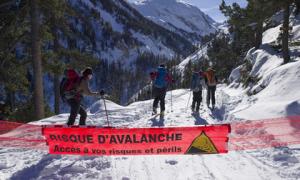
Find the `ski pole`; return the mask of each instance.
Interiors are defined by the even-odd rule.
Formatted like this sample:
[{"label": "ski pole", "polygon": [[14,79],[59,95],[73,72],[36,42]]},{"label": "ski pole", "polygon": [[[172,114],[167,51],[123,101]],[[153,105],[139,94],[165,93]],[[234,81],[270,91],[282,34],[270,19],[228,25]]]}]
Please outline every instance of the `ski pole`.
[{"label": "ski pole", "polygon": [[[151,81],[149,85],[150,91],[150,99],[149,97],[150,101],[153,97],[153,82]],[[149,108],[151,112],[153,109],[151,102],[150,104],[150,108]]]},{"label": "ski pole", "polygon": [[190,92],[187,104],[187,108],[185,109],[188,109],[189,103],[191,97],[192,91],[190,91]]},{"label": "ski pole", "polygon": [[172,105],[173,107],[172,102],[172,87],[171,89],[171,112],[173,112],[173,110]]},{"label": "ski pole", "polygon": [[102,96],[102,97],[104,104],[106,115],[108,127],[110,126],[108,116],[108,112],[107,111],[105,98]]}]

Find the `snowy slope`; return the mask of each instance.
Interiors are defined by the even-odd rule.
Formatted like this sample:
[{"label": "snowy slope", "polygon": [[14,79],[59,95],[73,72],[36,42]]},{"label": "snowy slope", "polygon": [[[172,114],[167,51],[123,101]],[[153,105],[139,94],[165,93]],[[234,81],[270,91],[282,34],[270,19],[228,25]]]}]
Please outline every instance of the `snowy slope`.
[{"label": "snowy slope", "polygon": [[215,33],[217,29],[215,21],[196,7],[189,4],[183,1],[177,0],[137,0],[132,2],[132,6],[138,10],[142,14],[149,19],[172,31],[177,33],[188,39],[193,42],[198,42],[201,40],[201,36],[207,35],[211,33]]},{"label": "snowy slope", "polygon": [[[189,63],[193,63],[193,64],[201,62],[204,59],[209,59],[207,52],[208,48],[211,43],[211,41],[208,42],[202,45],[193,53],[181,61],[180,64],[177,65],[176,70],[177,68],[179,72],[183,73],[185,68]],[[215,34],[216,38],[217,38],[224,35],[224,34],[228,35],[230,34],[228,29],[228,25],[225,23],[218,25],[218,31],[215,32]]]},{"label": "snowy slope", "polygon": [[[192,50],[192,44],[178,35],[156,24],[144,17],[137,11],[135,9],[128,5],[126,1],[121,0],[105,1],[101,0],[97,1],[89,0],[74,0],[69,2],[71,7],[75,10],[78,16],[70,19],[70,25],[75,33],[77,33],[76,42],[70,42],[61,40],[62,44],[67,47],[74,46],[83,51],[92,52],[97,58],[106,60],[110,62],[115,61],[121,62],[124,67],[129,67],[131,63],[135,61],[138,55],[144,52],[150,52],[156,55],[160,55],[169,58],[175,57],[176,52],[180,54],[185,51],[184,46],[188,49]],[[177,46],[181,42],[183,43]]]},{"label": "snowy slope", "polygon": [[[244,89],[237,94],[239,97],[235,95],[241,105],[237,105],[235,109],[230,110],[230,114],[235,118],[246,119],[250,119],[263,118],[272,116],[276,117],[288,114],[292,115],[295,114],[300,114],[300,95],[299,91],[300,87],[300,49],[299,45],[290,45],[291,54],[291,58],[293,62],[283,65],[282,55],[272,48],[269,44],[275,42],[280,32],[280,25],[264,32],[263,41],[263,46],[257,50],[251,49],[247,54],[245,60],[251,64],[252,68],[249,74],[252,77],[258,78],[260,80],[246,89]],[[300,34],[300,15],[298,17],[292,20],[293,27],[292,36],[290,40],[292,42],[298,42]],[[233,87],[242,87],[239,83],[241,66],[232,71],[230,79],[233,83],[229,86],[228,91],[232,91]],[[257,109],[263,110],[263,113],[257,113],[255,117],[251,118]],[[255,94],[249,97],[245,94]],[[250,101],[251,105],[248,105],[248,101]]]},{"label": "snowy slope", "polygon": [[184,70],[187,65],[187,64],[191,63],[195,63],[199,61],[203,58],[206,59],[208,58],[207,54],[207,50],[208,46],[209,43],[208,43],[204,45],[198,50],[194,53],[187,57],[176,67],[181,73],[185,71]]},{"label": "snowy slope", "polygon": [[[296,179],[300,177],[300,174],[295,170],[300,168],[299,159],[300,161],[300,146],[294,146],[292,147],[242,151],[233,151],[226,154],[219,155],[163,156],[143,156],[93,157],[70,156],[48,155],[45,151],[0,148],[0,175],[1,179],[171,179],[247,179]],[[211,112],[206,106],[202,106],[200,112],[200,117],[191,115],[189,109],[186,109],[189,96],[189,90],[176,90],[172,92],[173,100],[173,113],[170,112],[170,108],[171,92],[168,92],[166,97],[167,107],[167,113],[164,120],[154,119],[149,119],[152,101],[137,102],[125,107],[117,105],[112,102],[108,102],[107,105],[110,121],[113,126],[122,127],[192,126],[199,125],[220,123],[224,122],[222,117],[226,116],[222,110],[225,102],[230,102],[229,95],[233,95],[233,91],[229,91],[225,85],[219,85],[217,92],[217,111]],[[99,101],[92,106],[89,110],[89,114],[88,125],[105,125],[106,121],[105,114],[103,110],[103,102]],[[60,124],[65,123],[68,115],[64,114],[36,122],[33,124]],[[227,107],[236,105],[234,104],[227,104]]]}]

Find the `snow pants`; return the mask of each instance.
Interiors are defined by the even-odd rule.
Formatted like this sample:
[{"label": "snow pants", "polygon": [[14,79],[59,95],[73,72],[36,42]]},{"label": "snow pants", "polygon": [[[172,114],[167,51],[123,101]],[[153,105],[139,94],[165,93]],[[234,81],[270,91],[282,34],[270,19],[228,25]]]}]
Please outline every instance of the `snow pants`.
[{"label": "snow pants", "polygon": [[166,88],[161,88],[153,87],[153,97],[154,95],[153,109],[156,109],[158,106],[159,101],[160,103],[160,110],[161,112],[165,111],[165,100],[166,92]]},{"label": "snow pants", "polygon": [[193,98],[192,105],[191,107],[193,111],[195,111],[193,110],[199,111],[199,109],[202,99],[202,91],[200,90],[201,91],[193,92]]},{"label": "snow pants", "polygon": [[67,102],[69,105],[71,109],[69,118],[67,124],[68,125],[74,125],[75,120],[79,112],[80,116],[80,120],[79,125],[85,125],[86,120],[87,116],[87,114],[82,105],[81,106],[81,101],[79,101],[75,99],[71,99],[67,100]]},{"label": "snow pants", "polygon": [[216,105],[215,104],[215,96],[216,86],[207,86],[207,100],[206,98],[207,102],[206,102],[209,107],[210,104],[210,99],[212,102],[212,106]]}]

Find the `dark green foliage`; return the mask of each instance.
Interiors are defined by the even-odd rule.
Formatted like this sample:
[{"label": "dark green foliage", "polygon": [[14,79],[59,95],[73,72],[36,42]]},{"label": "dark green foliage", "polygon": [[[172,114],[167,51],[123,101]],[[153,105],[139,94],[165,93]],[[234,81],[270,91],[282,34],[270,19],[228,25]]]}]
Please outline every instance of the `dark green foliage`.
[{"label": "dark green foliage", "polygon": [[[223,35],[214,39],[210,45],[208,52],[209,59],[213,64],[214,67],[222,78],[226,78],[230,73],[232,69],[243,62],[243,58],[248,50],[253,47],[259,49],[262,42],[262,34],[265,29],[270,27],[268,26],[263,26],[265,22],[268,22],[268,19],[277,12],[285,7],[289,7],[293,0],[282,1],[272,0],[248,0],[248,5],[244,8],[240,7],[237,3],[233,3],[231,6],[226,4],[224,0],[223,0],[220,6],[220,9],[224,15],[228,18],[229,31],[231,32],[232,39]],[[287,44],[286,31],[285,36],[282,40],[282,43],[271,45],[279,51],[280,53],[281,49],[286,50],[283,53],[284,58],[286,59],[285,62],[288,62],[289,57]],[[246,87],[252,82],[256,82],[258,78],[249,76],[245,72],[242,76],[242,82]],[[287,17],[284,24],[288,24],[288,19]]]},{"label": "dark green foliage", "polygon": [[232,44],[230,44],[230,38],[229,36],[224,34],[220,34],[218,38],[214,39],[210,44],[207,52],[209,59],[217,73],[219,80],[228,78],[233,68],[234,68],[239,64],[241,63],[242,58],[240,58],[238,54],[234,51],[232,50],[234,49]]},{"label": "dark green foliage", "polygon": [[[27,123],[35,120],[34,111],[34,105],[32,100],[28,100],[30,101],[23,102],[19,102],[16,106],[16,108],[11,111],[9,116],[8,117],[9,120],[19,122]],[[45,113],[45,117],[49,117],[54,115],[47,103],[45,101],[45,105],[44,109]]]}]

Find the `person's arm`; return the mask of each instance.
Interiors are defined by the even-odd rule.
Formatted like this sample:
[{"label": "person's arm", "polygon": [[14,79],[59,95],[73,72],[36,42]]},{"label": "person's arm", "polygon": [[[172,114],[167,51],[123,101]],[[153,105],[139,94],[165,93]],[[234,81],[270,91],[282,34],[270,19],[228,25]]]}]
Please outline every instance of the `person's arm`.
[{"label": "person's arm", "polygon": [[190,90],[193,90],[195,85],[194,86],[195,82],[194,76],[192,76],[190,87]]},{"label": "person's arm", "polygon": [[176,82],[175,81],[170,74],[167,74],[166,79],[169,84]]},{"label": "person's arm", "polygon": [[150,72],[150,78],[153,82],[155,80],[158,74],[158,72]]},{"label": "person's arm", "polygon": [[93,96],[98,96],[101,94],[98,92],[91,92],[91,90],[89,88],[88,82],[85,80],[84,80],[80,83],[82,83],[83,93],[84,95]]},{"label": "person's arm", "polygon": [[205,81],[205,84],[208,85],[208,80],[206,74],[207,73],[203,73],[203,77]]}]

